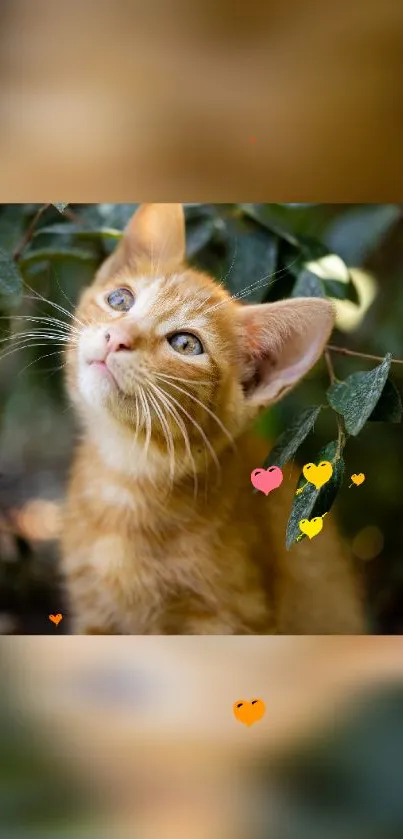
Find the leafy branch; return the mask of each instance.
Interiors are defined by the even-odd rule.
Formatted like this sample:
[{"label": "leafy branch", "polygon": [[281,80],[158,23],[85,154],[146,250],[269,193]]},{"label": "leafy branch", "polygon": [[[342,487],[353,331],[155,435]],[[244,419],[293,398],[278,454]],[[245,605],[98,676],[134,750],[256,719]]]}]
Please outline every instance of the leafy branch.
[{"label": "leafy branch", "polygon": [[[338,439],[326,445],[312,461],[317,465],[325,459],[332,464],[333,473],[329,481],[318,490],[300,475],[287,527],[286,544],[288,548],[295,542],[303,538],[299,531],[299,522],[303,519],[323,515],[329,511],[341,486],[345,467],[343,453],[349,436],[357,436],[367,421],[377,421],[402,422],[402,402],[399,392],[388,376],[392,360],[391,354],[387,354],[378,366],[367,372],[355,372],[342,382],[336,379],[330,353],[331,347],[326,347],[324,354],[331,384],[326,393],[327,404],[335,411],[338,429]],[[293,456],[313,426],[305,421],[316,410],[315,420],[322,409],[306,409],[302,416],[291,424],[292,435],[286,430],[282,434],[265,464],[281,466],[290,459],[290,451]],[[357,353],[361,357],[366,355]]]}]

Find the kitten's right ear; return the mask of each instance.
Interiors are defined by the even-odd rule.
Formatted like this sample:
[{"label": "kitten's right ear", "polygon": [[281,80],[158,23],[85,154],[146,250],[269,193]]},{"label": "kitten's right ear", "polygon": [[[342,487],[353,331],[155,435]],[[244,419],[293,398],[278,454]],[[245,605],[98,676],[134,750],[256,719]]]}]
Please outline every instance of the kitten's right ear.
[{"label": "kitten's right ear", "polygon": [[135,266],[136,262],[147,263],[152,273],[162,271],[166,265],[173,266],[182,264],[185,259],[185,222],[182,204],[172,203],[143,203],[136,211],[126,226],[121,240],[115,251],[106,260],[100,268],[96,276],[96,283],[105,283],[113,276],[126,267]]},{"label": "kitten's right ear", "polygon": [[319,358],[331,333],[334,322],[334,310],[331,301],[319,298],[295,298],[264,304],[238,304],[237,309],[238,316],[240,361],[241,378],[247,403],[256,407],[265,407],[279,399],[293,387],[313,366]]}]

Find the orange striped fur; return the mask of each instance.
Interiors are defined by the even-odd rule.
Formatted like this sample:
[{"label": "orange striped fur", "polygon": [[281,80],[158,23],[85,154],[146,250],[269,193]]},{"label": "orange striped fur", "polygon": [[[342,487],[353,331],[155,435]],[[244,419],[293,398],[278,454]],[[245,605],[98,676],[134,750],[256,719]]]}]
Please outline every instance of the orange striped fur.
[{"label": "orange striped fur", "polygon": [[[144,204],[133,216],[116,251],[108,258],[79,302],[74,325],[76,338],[67,352],[67,387],[82,424],[82,438],[75,455],[67,499],[62,543],[63,563],[75,633],[172,634],[338,633],[362,631],[361,609],[349,563],[329,517],[319,538],[296,545],[288,554],[284,547],[285,528],[297,475],[286,467],[283,485],[268,497],[253,494],[249,474],[263,462],[267,447],[249,429],[256,414],[292,388],[317,360],[334,324],[331,304],[323,300],[305,298],[252,307],[232,298],[210,277],[186,266],[183,210],[180,204]],[[203,346],[201,354],[182,354],[168,342],[175,333],[191,333]],[[132,294],[133,305],[127,311],[111,309],[109,294],[121,288]]]}]

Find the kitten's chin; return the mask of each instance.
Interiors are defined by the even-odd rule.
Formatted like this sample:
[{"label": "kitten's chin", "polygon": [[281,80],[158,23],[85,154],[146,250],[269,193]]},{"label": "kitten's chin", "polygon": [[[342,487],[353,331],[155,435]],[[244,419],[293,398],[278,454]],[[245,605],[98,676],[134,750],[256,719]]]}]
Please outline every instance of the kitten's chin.
[{"label": "kitten's chin", "polygon": [[87,363],[80,368],[78,378],[78,386],[80,394],[87,406],[97,409],[103,408],[112,411],[122,392],[115,377],[105,363],[100,361],[96,361]]}]

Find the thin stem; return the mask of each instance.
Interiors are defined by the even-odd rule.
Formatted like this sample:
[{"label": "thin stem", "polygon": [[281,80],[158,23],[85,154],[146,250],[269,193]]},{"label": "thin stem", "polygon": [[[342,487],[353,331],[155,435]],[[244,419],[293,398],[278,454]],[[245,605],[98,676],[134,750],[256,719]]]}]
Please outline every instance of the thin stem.
[{"label": "thin stem", "polygon": [[40,218],[45,211],[51,205],[48,203],[43,205],[42,205],[36,213],[31,223],[27,229],[23,238],[20,244],[14,253],[14,258],[16,262],[18,262],[23,252],[31,240],[33,236],[36,226]]},{"label": "thin stem", "polygon": [[330,355],[329,350],[325,348],[324,356],[327,367],[330,380],[330,383],[333,384],[335,380],[335,375],[332,361]]},{"label": "thin stem", "polygon": [[341,452],[343,451],[346,441],[346,435],[344,421],[342,417],[337,413],[338,435],[338,442],[337,451],[336,455],[337,459],[341,456]]},{"label": "thin stem", "polygon": [[[371,360],[379,361],[383,361],[385,357],[375,355],[358,352],[333,345],[327,345],[325,352],[325,358],[327,351],[335,352],[343,355],[360,357]],[[403,359],[396,359],[392,358],[391,363],[399,364],[403,364]]]},{"label": "thin stem", "polygon": [[69,207],[68,207],[64,209],[63,214],[65,217],[74,223],[78,222],[78,223],[82,221],[79,215]]},{"label": "thin stem", "polygon": [[[336,459],[340,457],[346,441],[346,432],[343,418],[340,414],[336,413],[338,432],[338,442],[337,446]],[[329,350],[334,348],[328,344],[324,352],[324,356],[329,375],[330,383],[332,386],[336,380],[334,369]]]}]

